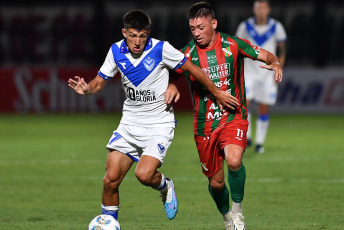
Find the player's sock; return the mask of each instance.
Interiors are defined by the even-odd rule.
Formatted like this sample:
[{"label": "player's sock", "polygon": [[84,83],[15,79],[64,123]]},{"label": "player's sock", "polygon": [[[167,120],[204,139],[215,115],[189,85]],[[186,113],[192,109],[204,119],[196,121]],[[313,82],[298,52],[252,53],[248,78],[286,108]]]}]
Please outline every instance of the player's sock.
[{"label": "player's sock", "polygon": [[232,201],[237,203],[241,203],[243,199],[244,195],[244,191],[246,175],[246,171],[243,162],[241,166],[238,170],[234,171],[228,169],[228,181],[230,189]]},{"label": "player's sock", "polygon": [[116,219],[117,221],[118,219],[118,213],[120,206],[121,205],[115,206],[106,206],[102,204],[101,203],[102,213],[102,214],[109,215],[110,215]]},{"label": "player's sock", "polygon": [[162,193],[167,191],[167,181],[162,173],[161,172],[162,177],[160,185],[156,188],[154,188]]},{"label": "player's sock", "polygon": [[259,145],[263,146],[265,140],[269,125],[269,115],[267,114],[263,115],[259,115],[256,126],[256,144]]},{"label": "player's sock", "polygon": [[239,203],[233,201],[232,208],[232,213],[235,213],[233,214],[237,213],[241,213],[242,211],[242,204],[241,206],[242,203],[241,202]]},{"label": "player's sock", "polygon": [[250,146],[251,145],[252,137],[252,122],[251,124],[252,119],[252,115],[250,111],[247,111],[247,120],[249,123],[247,131],[247,142],[248,140],[247,146]]},{"label": "player's sock", "polygon": [[226,215],[230,211],[229,200],[229,192],[226,185],[219,191],[215,191],[210,187],[212,186],[208,185],[209,192],[215,202],[218,209],[222,215]]}]

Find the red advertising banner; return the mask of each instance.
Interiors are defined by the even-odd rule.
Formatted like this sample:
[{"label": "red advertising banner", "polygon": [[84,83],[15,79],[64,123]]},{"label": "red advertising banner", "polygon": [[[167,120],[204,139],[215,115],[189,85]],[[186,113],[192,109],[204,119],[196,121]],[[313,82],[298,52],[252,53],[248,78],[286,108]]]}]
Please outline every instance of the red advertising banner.
[{"label": "red advertising banner", "polygon": [[[95,95],[79,95],[72,90],[68,86],[67,80],[72,77],[77,76],[83,77],[87,83],[96,76],[98,68],[29,68],[23,67],[21,68],[6,68],[0,69],[1,82],[0,87],[1,96],[0,101],[0,112],[38,113],[51,112],[94,112],[105,111],[110,112],[117,111],[121,111],[123,102],[125,97],[119,76],[110,81],[102,91]],[[191,110],[191,99],[188,87],[185,80],[180,79],[177,83],[178,87],[183,99],[173,106],[177,110]]]}]

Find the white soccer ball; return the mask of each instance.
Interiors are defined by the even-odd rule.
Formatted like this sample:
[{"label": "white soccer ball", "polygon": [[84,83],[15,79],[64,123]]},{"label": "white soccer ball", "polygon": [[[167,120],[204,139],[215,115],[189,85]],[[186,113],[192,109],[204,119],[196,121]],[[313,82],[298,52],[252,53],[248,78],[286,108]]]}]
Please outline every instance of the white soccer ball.
[{"label": "white soccer ball", "polygon": [[91,221],[89,225],[88,230],[121,230],[119,222],[111,216],[102,214],[97,216]]}]

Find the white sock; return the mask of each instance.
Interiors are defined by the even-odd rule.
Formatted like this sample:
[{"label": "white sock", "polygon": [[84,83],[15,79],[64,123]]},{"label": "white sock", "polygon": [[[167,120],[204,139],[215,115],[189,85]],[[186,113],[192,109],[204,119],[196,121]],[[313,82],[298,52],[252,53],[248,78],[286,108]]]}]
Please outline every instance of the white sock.
[{"label": "white sock", "polygon": [[161,192],[166,192],[167,188],[168,182],[165,178],[163,174],[161,172],[162,177],[161,182],[158,188],[155,189],[158,190]]},{"label": "white sock", "polygon": [[231,221],[230,213],[231,211],[230,209],[229,212],[227,214],[223,215],[223,217],[224,221],[228,222]]},{"label": "white sock", "polygon": [[233,214],[237,213],[241,213],[242,211],[242,207],[241,203],[239,203],[233,202],[232,207],[232,213],[235,213]]},{"label": "white sock", "polygon": [[252,133],[251,129],[252,125],[251,123],[252,117],[251,119],[252,115],[251,112],[248,111],[247,114],[248,115],[247,120],[249,123],[247,133],[247,139],[252,139]]},{"label": "white sock", "polygon": [[257,122],[256,129],[256,144],[261,145],[263,145],[264,144],[268,129],[269,125],[269,115],[259,115]]}]

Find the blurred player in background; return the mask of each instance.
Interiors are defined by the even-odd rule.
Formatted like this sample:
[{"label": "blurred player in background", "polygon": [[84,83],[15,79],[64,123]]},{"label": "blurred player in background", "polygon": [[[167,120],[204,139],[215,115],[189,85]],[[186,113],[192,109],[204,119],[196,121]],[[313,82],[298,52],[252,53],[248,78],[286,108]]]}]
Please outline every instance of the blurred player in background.
[{"label": "blurred player in background", "polygon": [[[112,79],[116,73],[120,73],[123,86],[126,95],[120,123],[107,144],[108,153],[106,163],[106,171],[103,181],[102,206],[102,213],[110,215],[117,220],[120,206],[119,197],[119,186],[134,162],[138,162],[134,173],[139,181],[144,185],[160,191],[167,217],[172,220],[177,213],[178,203],[172,180],[165,177],[158,169],[163,163],[165,156],[174,136],[175,120],[173,109],[170,102],[178,100],[179,93],[173,84],[169,85],[169,69],[186,71],[194,76],[217,98],[217,102],[222,106],[228,106],[236,99],[226,92],[219,90],[201,69],[193,64],[179,51],[174,48],[167,42],[160,41],[149,37],[151,21],[148,15],[139,10],[133,10],[124,15],[123,19],[124,25],[122,31],[124,39],[112,45],[96,77],[87,84],[84,79],[77,76],[73,79],[68,80],[69,86],[79,94],[95,94],[104,88],[108,81]],[[169,86],[169,91],[166,91]]]},{"label": "blurred player in background", "polygon": [[[244,57],[265,62],[261,67],[272,71],[278,84],[282,79],[282,69],[277,57],[271,53],[243,39],[227,35],[216,31],[217,23],[214,13],[210,4],[206,2],[200,2],[191,6],[188,13],[189,24],[193,38],[182,50],[186,57],[202,69],[220,90],[231,93],[239,102],[222,110],[213,98],[205,88],[197,82],[192,74],[184,73],[190,86],[193,97],[194,113],[194,137],[198,151],[202,170],[209,181],[209,191],[219,211],[223,216],[226,230],[242,230],[246,229],[242,208],[242,202],[244,195],[246,172],[242,159],[246,146],[246,135],[248,124],[247,119],[245,88],[243,73]],[[233,202],[232,210],[230,210],[229,197],[229,192],[225,183],[225,168],[228,168],[228,180],[231,198]],[[224,159],[226,164],[223,164]]]},{"label": "blurred player in background", "polygon": [[[273,72],[260,68],[258,63],[249,59],[245,59],[245,79],[249,127],[247,133],[247,145],[252,146],[251,116],[252,116],[249,108],[252,100],[256,101],[258,104],[258,118],[256,123],[255,150],[258,153],[263,153],[264,149],[263,145],[266,137],[269,125],[269,106],[276,104],[277,94],[277,85],[274,81],[273,76]],[[237,29],[236,36],[249,40],[256,45],[261,47],[275,55],[278,47],[278,56],[281,66],[283,67],[286,57],[286,40],[287,38],[285,30],[281,23],[275,19],[269,17],[270,11],[270,4],[268,0],[255,0],[253,10],[254,16],[240,23]]]}]

